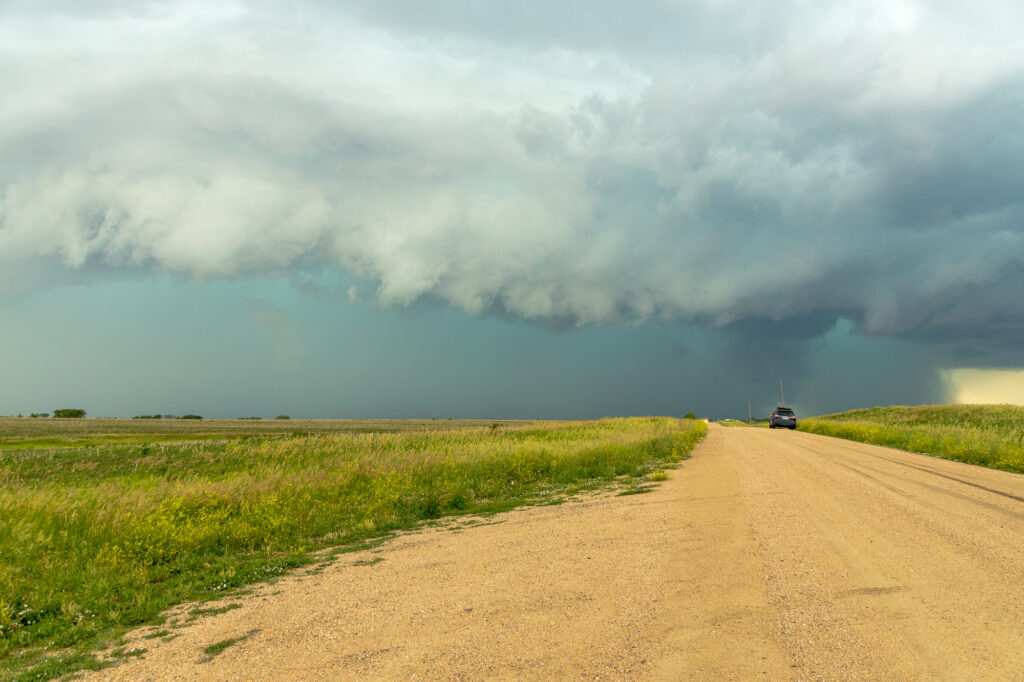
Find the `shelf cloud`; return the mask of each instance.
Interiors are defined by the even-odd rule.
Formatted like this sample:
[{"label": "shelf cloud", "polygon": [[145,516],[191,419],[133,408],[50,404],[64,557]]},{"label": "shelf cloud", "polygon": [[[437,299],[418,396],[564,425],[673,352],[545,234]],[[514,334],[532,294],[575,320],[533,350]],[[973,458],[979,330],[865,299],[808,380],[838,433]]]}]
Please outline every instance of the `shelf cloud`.
[{"label": "shelf cloud", "polygon": [[498,3],[503,11],[460,2],[373,1],[343,3],[13,2],[0,7],[0,270],[0,293],[18,293],[46,282],[9,274],[28,263],[57,271],[104,273],[149,270],[207,278],[296,273],[316,259],[372,281],[377,301],[392,306],[437,299],[475,315],[495,312],[545,325],[623,324],[655,318],[685,320],[722,327],[759,319],[780,322],[852,320],[867,334],[979,341],[994,327],[1024,337],[1021,259],[1024,247],[1024,48],[1024,9],[1015,2],[988,2],[985,10],[942,2],[778,3],[761,10],[739,2]]}]

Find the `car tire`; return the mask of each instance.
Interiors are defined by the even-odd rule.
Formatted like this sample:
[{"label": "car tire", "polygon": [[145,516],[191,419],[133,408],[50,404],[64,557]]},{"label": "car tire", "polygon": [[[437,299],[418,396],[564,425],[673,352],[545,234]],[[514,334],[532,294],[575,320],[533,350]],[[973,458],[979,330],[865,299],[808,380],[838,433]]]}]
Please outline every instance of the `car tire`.
[{"label": "car tire", "polygon": [[795,430],[796,428],[796,426],[789,426],[791,427],[787,427],[791,430]]}]

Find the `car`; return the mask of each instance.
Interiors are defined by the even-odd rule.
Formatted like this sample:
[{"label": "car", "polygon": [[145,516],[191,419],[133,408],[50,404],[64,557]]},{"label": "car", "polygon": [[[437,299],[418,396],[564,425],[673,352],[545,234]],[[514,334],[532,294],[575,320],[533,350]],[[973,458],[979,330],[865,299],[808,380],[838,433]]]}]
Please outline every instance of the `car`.
[{"label": "car", "polygon": [[794,411],[790,408],[779,406],[771,414],[769,420],[769,428],[784,427],[794,430],[797,426],[797,419]]}]

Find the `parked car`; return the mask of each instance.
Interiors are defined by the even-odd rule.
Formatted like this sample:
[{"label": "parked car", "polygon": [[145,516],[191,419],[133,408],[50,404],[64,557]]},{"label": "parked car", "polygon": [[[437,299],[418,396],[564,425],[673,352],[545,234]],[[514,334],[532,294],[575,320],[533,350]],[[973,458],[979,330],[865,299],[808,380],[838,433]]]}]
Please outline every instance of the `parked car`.
[{"label": "parked car", "polygon": [[797,419],[793,410],[786,407],[777,407],[771,414],[769,420],[769,428],[784,427],[791,429],[795,429],[797,425]]}]

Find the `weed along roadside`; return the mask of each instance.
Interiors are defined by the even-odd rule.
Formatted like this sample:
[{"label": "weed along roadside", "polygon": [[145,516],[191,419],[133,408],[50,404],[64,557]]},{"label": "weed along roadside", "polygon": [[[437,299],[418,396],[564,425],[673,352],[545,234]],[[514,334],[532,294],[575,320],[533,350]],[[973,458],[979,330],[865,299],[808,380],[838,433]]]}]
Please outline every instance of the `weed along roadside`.
[{"label": "weed along roadside", "polygon": [[858,410],[802,420],[798,428],[802,431],[894,448],[1017,473],[1024,473],[1024,407],[1009,405],[934,405],[930,406],[891,406]]},{"label": "weed along roadside", "polygon": [[[497,512],[521,505],[556,500],[591,487],[618,485],[628,491],[643,491],[659,470],[683,459],[706,432],[702,421],[661,418],[633,418],[578,422],[462,423],[450,426],[422,421],[415,426],[355,433],[246,433],[232,428],[230,437],[212,432],[203,440],[162,440],[153,432],[113,442],[74,446],[5,448],[0,439],[0,574],[0,677],[43,679],[102,665],[93,652],[115,645],[130,627],[161,623],[160,614],[178,603],[215,598],[313,561],[318,550],[351,547],[427,520],[456,514]],[[82,435],[67,431],[59,437],[74,440]],[[31,438],[44,439],[53,435],[34,433]],[[124,655],[146,655],[137,649]]]}]

